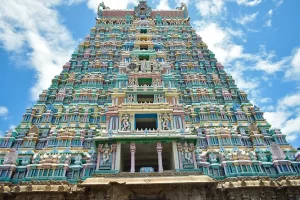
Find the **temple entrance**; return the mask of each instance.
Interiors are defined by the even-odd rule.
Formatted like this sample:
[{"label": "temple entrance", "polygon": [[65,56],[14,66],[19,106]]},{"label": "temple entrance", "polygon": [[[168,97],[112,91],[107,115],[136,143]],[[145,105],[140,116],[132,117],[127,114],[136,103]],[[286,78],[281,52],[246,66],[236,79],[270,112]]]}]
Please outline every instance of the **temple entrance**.
[{"label": "temple entrance", "polygon": [[147,171],[152,172],[151,169],[153,169],[155,173],[156,172],[158,171],[158,157],[156,147],[156,143],[136,143],[135,163],[135,172],[139,172],[145,170],[149,170]]},{"label": "temple entrance", "polygon": [[[152,142],[150,143],[135,143],[136,150],[135,151],[134,157],[135,161],[135,172],[141,172],[145,173],[158,172],[159,169],[158,162],[157,142]],[[172,143],[162,143],[162,163],[163,169],[164,171],[169,170],[175,170],[174,160],[172,148]],[[131,166],[131,160],[130,143],[122,143],[121,148],[121,154],[120,171],[123,172],[130,172]]]},{"label": "temple entrance", "polygon": [[131,158],[130,147],[130,143],[122,143],[121,146],[121,153],[120,168],[120,172],[130,172],[131,164]]},{"label": "temple entrance", "polygon": [[163,167],[164,171],[169,170],[175,170],[174,156],[173,154],[172,143],[162,143],[162,147],[163,147],[162,153]]}]

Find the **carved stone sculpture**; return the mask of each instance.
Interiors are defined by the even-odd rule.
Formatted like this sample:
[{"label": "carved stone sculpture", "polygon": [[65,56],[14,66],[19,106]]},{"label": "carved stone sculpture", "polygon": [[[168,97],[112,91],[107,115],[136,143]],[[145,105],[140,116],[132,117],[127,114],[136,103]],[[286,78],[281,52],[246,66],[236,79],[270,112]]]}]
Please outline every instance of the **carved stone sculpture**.
[{"label": "carved stone sculpture", "polygon": [[128,114],[123,114],[121,120],[121,130],[123,131],[127,131],[131,130],[131,126],[130,115]]},{"label": "carved stone sculpture", "polygon": [[14,149],[9,150],[11,151],[5,155],[3,164],[17,165],[17,161],[16,163],[18,157],[18,153],[17,153],[16,149],[12,148]]},{"label": "carved stone sculpture", "polygon": [[161,118],[162,130],[170,130],[171,129],[170,124],[171,126],[170,121],[170,114],[169,116],[166,112],[165,114],[161,115]]},{"label": "carved stone sculpture", "polygon": [[280,146],[276,143],[272,143],[270,146],[270,150],[272,155],[272,160],[284,160],[286,156]]}]

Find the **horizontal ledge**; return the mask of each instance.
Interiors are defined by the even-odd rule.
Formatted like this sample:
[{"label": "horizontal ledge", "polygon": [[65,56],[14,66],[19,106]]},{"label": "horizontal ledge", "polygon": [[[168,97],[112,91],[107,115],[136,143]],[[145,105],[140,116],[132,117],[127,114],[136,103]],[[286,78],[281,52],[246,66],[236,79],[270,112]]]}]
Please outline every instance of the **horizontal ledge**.
[{"label": "horizontal ledge", "polygon": [[112,183],[115,183],[129,185],[139,185],[148,184],[146,185],[153,184],[173,184],[194,183],[214,183],[215,181],[208,176],[204,175],[200,175],[196,176],[197,175],[194,175],[190,176],[182,176],[162,177],[105,177],[89,178],[84,181],[81,185],[83,186],[94,185],[108,185]]}]

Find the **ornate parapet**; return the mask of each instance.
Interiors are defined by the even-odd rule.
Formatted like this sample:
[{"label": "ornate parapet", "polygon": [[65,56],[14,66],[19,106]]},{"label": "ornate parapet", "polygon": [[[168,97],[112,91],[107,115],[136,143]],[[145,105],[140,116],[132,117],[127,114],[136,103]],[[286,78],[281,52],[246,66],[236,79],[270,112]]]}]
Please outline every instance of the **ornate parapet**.
[{"label": "ornate parapet", "polygon": [[101,200],[109,197],[112,200],[127,200],[136,199],[144,197],[153,198],[161,200],[170,199],[174,200],[191,199],[203,200],[207,199],[220,200],[236,200],[253,198],[262,199],[280,199],[284,200],[297,199],[300,197],[299,189],[300,187],[300,177],[282,177],[277,179],[273,179],[266,177],[254,177],[232,178],[219,181],[213,179],[198,172],[164,172],[160,173],[132,173],[110,174],[97,174],[94,178],[89,178],[82,182],[72,185],[64,181],[41,181],[21,182],[15,185],[9,184],[0,184],[0,198],[7,199],[13,198],[16,199],[22,199],[26,197],[33,199],[39,199],[49,197],[60,200],[77,198],[78,199],[86,199]]}]

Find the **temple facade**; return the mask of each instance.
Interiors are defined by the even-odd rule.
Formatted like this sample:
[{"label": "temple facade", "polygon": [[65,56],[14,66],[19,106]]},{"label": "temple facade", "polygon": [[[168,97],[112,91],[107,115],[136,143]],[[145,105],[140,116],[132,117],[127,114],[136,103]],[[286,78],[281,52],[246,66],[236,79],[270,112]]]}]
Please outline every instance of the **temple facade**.
[{"label": "temple facade", "polygon": [[145,0],[140,0],[138,5],[132,10],[112,10],[100,2],[95,25],[64,66],[61,73],[53,78],[51,86],[40,94],[38,101],[26,111],[20,124],[15,130],[8,131],[0,140],[0,199],[61,200],[65,199],[120,200],[274,200],[293,200],[300,199],[300,154],[286,140],[286,136],[278,129],[271,129],[271,125],[264,119],[262,111],[248,101],[247,94],[237,87],[233,78],[224,71],[224,67],[217,60],[202,39],[191,26],[187,8],[184,4],[173,10],[152,10]]}]

